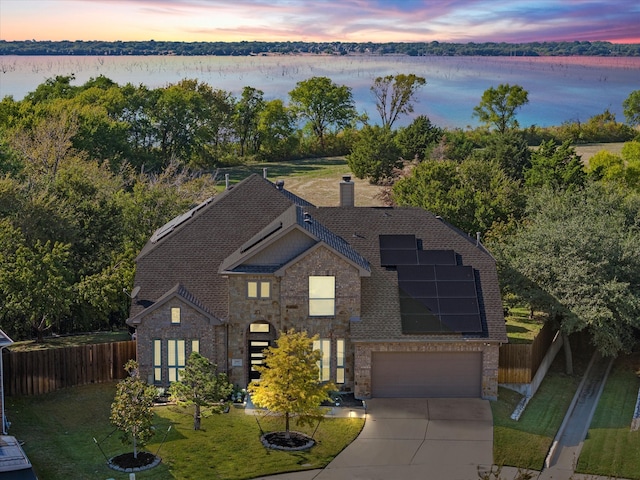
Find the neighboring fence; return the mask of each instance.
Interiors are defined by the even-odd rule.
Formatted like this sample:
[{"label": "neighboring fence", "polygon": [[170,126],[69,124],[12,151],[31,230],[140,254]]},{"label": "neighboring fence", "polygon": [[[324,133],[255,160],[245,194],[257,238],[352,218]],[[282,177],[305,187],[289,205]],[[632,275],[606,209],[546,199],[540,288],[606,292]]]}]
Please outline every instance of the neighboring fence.
[{"label": "neighboring fence", "polygon": [[5,395],[34,395],[46,393],[63,388],[93,383],[102,383],[125,378],[127,374],[123,367],[126,362],[131,359],[136,359],[136,341],[130,341],[98,344],[24,352],[3,352],[3,367]]},{"label": "neighboring fence", "polygon": [[546,323],[531,344],[505,344],[500,347],[499,356],[499,362],[498,383],[530,383],[534,376],[555,336],[556,329],[552,328],[550,323]]}]

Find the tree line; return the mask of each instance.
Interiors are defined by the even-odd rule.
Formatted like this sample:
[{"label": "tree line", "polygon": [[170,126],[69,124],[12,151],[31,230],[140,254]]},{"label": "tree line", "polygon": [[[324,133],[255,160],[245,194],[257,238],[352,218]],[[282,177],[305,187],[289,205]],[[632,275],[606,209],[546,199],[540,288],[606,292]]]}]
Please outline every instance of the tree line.
[{"label": "tree line", "polygon": [[114,55],[196,55],[235,56],[283,54],[388,55],[431,56],[573,56],[577,55],[592,56],[640,56],[640,44],[616,44],[604,41],[541,42],[519,43],[492,42],[476,43],[424,42],[320,42],[286,41],[269,42],[259,41],[215,42],[142,41],[37,41],[33,40],[17,41],[0,40],[0,55],[89,55],[93,56]]},{"label": "tree line", "polygon": [[[395,128],[396,119],[410,114],[425,79],[409,73],[375,78],[370,88],[381,121],[375,123],[357,112],[350,88],[319,76],[298,82],[287,98],[267,101],[262,91],[246,86],[239,98],[191,78],[156,89],[128,84],[121,86],[102,76],[75,87],[72,75],[48,79],[19,102],[7,96],[0,103],[0,326],[16,339],[42,336],[50,329],[60,333],[124,326],[134,274],[135,257],[156,228],[217,192],[216,167],[244,162],[294,159],[312,156],[345,155],[354,175],[386,186],[385,197],[388,204],[420,206],[473,236],[478,232],[499,261],[504,298],[543,311],[568,334],[587,329],[603,354],[614,354],[631,348],[640,319],[640,233],[640,143],[637,138],[640,119],[640,91],[631,92],[623,104],[626,123],[619,122],[608,110],[580,124],[570,122],[556,127],[520,129],[516,114],[529,103],[528,92],[518,85],[499,85],[486,90],[471,113],[484,125],[473,130],[443,129],[421,115],[405,127]],[[620,156],[601,151],[585,165],[575,151],[575,142],[612,139],[626,143]]]}]

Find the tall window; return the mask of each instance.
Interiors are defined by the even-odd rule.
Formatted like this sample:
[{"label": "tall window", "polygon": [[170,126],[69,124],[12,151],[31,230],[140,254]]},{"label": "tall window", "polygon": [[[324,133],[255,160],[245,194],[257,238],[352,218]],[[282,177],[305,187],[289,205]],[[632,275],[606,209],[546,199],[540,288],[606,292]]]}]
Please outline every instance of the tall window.
[{"label": "tall window", "polygon": [[331,343],[330,339],[321,339],[313,341],[313,350],[321,350],[321,357],[318,363],[319,371],[319,381],[330,381],[330,370],[331,348]]},{"label": "tall window", "polygon": [[309,316],[335,316],[335,276],[309,276]]},{"label": "tall window", "polygon": [[198,353],[199,353],[199,340],[197,339],[191,341],[191,353],[195,352]]},{"label": "tall window", "polygon": [[180,324],[181,322],[181,312],[180,307],[172,307],[171,310],[171,323],[174,324]]},{"label": "tall window", "polygon": [[162,363],[161,340],[157,339],[153,341],[153,377],[154,383],[162,383]]},{"label": "tall window", "polygon": [[270,282],[266,281],[247,281],[247,294],[248,298],[270,298]]},{"label": "tall window", "polygon": [[345,339],[336,339],[336,384],[341,384],[345,383]]},{"label": "tall window", "polygon": [[186,361],[185,340],[172,340],[167,340],[168,344],[168,359],[167,363],[168,369],[169,382],[174,382],[180,380],[181,371],[184,369]]}]

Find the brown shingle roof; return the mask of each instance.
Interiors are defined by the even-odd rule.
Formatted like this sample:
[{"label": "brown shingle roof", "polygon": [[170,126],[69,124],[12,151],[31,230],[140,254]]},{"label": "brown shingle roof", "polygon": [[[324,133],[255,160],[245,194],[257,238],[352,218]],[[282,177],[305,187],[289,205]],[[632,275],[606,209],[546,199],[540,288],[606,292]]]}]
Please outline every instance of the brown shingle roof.
[{"label": "brown shingle roof", "polygon": [[[482,245],[425,210],[409,207],[384,208],[372,207],[321,207],[311,210],[313,216],[334,232],[349,242],[353,248],[366,258],[371,264],[371,277],[362,279],[361,322],[352,322],[352,340],[373,341],[430,339],[434,336],[403,335],[401,331],[400,312],[396,272],[380,266],[379,234],[414,234],[422,243],[422,249],[452,249],[459,255],[462,264],[474,267],[479,273],[480,304],[483,322],[486,329],[483,335],[467,335],[463,338],[507,342],[506,332],[495,261]],[[440,339],[459,339],[459,337],[444,336]]]},{"label": "brown shingle roof", "polygon": [[[362,296],[361,319],[351,323],[352,339],[356,341],[396,341],[459,340],[460,336],[448,336],[404,335],[401,330],[397,273],[380,266],[379,234],[414,234],[422,243],[422,249],[452,249],[460,256],[461,264],[472,266],[478,273],[479,300],[484,330],[482,334],[464,335],[469,340],[506,342],[506,332],[495,261],[487,251],[473,239],[455,229],[430,213],[418,208],[405,207],[389,208],[367,207],[314,207],[307,203],[305,207],[315,221],[349,244],[344,247],[367,260],[371,270],[371,276],[362,278]],[[228,318],[228,286],[226,277],[219,273],[223,261],[252,239],[293,205],[302,203],[301,199],[275,187],[272,183],[257,175],[252,175],[173,226],[171,231],[154,242],[149,242],[139,254],[135,285],[142,286],[137,299],[139,303],[155,302],[177,283],[181,283],[214,315],[223,320]],[[131,316],[137,315],[143,307],[135,303],[131,310]]]}]

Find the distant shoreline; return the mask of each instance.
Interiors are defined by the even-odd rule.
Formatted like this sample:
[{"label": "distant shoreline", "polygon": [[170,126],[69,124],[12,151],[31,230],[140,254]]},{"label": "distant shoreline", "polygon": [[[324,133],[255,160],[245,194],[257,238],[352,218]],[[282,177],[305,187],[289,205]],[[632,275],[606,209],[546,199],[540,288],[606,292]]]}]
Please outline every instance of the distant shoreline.
[{"label": "distant shoreline", "polygon": [[550,56],[586,56],[627,57],[640,56],[640,44],[617,44],[601,41],[596,42],[580,41],[571,42],[485,43],[410,42],[385,43],[363,42],[303,42],[299,41],[273,42],[246,41],[238,42],[197,42],[147,41],[10,41],[0,40],[0,56],[14,55],[27,56],[63,56],[73,55],[96,56],[234,56],[300,55],[373,56],[399,55],[414,56],[520,56],[527,57]]}]

